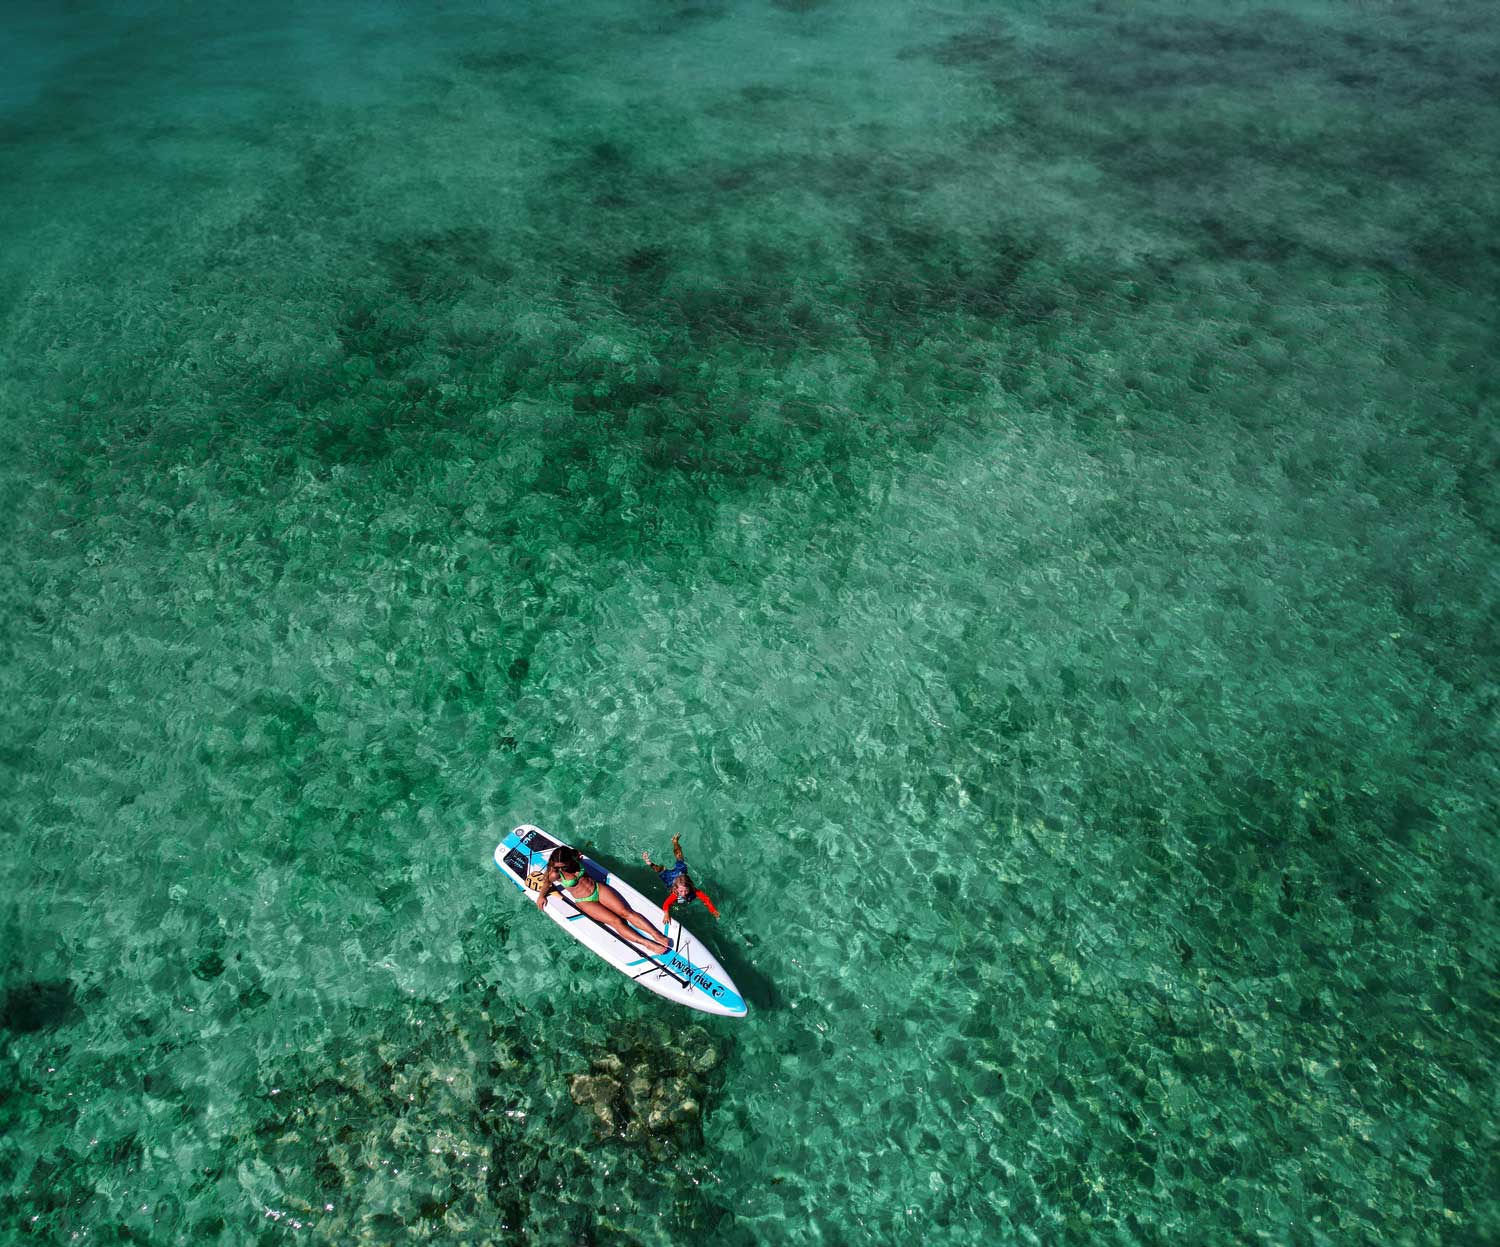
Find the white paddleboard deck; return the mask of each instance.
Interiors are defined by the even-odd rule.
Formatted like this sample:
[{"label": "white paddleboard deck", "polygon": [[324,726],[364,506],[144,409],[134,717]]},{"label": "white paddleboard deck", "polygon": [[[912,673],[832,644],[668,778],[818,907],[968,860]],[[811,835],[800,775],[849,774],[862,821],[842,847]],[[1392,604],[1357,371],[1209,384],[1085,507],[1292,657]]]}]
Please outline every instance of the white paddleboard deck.
[{"label": "white paddleboard deck", "polygon": [[[587,916],[590,905],[575,905],[562,890],[553,889],[543,913],[612,966],[652,992],[690,1008],[727,1017],[744,1017],[748,1011],[742,995],[716,958],[678,920],[671,920],[663,934],[672,942],[671,951],[654,956]],[[495,849],[494,860],[501,873],[514,885],[519,901],[533,907],[549,858],[560,843],[532,824],[519,826]],[[612,888],[650,924],[660,922],[660,903],[653,902],[591,858],[580,854],[588,877]]]}]

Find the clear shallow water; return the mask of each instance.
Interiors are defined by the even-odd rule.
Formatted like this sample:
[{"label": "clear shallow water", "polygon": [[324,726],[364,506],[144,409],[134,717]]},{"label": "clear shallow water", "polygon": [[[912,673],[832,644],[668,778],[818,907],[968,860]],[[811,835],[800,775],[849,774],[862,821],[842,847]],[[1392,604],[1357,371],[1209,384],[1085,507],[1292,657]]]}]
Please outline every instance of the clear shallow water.
[{"label": "clear shallow water", "polygon": [[[0,154],[10,224],[0,259],[5,552],[5,981],[0,1209],[8,1235],[49,1241],[686,1242],[710,1230],[727,1243],[1066,1241],[1482,1242],[1496,1235],[1495,566],[1495,33],[1480,5],[1220,7],[1213,14],[959,5],[923,10],[820,4],[601,6],[559,14],[372,6],[334,18],[179,19],[149,6],[20,21]],[[703,1025],[608,976],[511,905],[487,859],[520,820],[584,841],[622,869],[678,832],[726,915],[717,942],[753,1003],[748,1023]],[[617,1063],[649,1084],[620,1111],[693,1099],[698,1117],[629,1141],[602,1139],[569,1082]]]}]

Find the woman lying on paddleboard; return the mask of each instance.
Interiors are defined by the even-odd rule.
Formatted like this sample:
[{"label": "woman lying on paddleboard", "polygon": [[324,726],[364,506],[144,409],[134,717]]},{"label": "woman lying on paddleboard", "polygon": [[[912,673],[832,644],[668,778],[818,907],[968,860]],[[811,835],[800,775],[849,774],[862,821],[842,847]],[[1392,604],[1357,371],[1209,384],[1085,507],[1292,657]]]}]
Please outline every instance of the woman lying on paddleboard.
[{"label": "woman lying on paddleboard", "polygon": [[644,945],[652,952],[658,954],[668,951],[672,945],[654,932],[649,920],[634,911],[614,889],[590,877],[584,869],[578,852],[566,846],[558,846],[552,855],[537,897],[536,906],[544,909],[550,892],[555,889],[563,891],[578,907],[581,912],[639,946]]}]

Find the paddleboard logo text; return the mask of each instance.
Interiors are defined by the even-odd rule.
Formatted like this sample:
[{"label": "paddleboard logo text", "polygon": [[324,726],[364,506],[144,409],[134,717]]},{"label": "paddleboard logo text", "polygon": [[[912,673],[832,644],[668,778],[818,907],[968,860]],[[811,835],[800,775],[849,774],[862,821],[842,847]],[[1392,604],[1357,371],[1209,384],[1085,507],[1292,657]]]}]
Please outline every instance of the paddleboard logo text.
[{"label": "paddleboard logo text", "polygon": [[686,978],[701,990],[716,1000],[722,999],[725,989],[711,977],[674,953],[672,958],[671,969]]}]

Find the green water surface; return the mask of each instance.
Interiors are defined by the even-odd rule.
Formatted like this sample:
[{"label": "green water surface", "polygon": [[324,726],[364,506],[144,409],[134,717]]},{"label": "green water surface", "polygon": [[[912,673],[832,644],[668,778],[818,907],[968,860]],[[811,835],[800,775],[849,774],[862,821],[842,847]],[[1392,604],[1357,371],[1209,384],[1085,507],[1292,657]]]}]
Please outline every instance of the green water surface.
[{"label": "green water surface", "polygon": [[[1170,4],[702,0],[217,6],[16,3],[0,66],[0,691],[0,1241],[73,1243],[858,1244],[1469,1244],[1500,1241],[1500,911],[1497,907],[1500,25],[1482,0]],[[707,934],[751,1002],[747,1021],[705,1019],[634,989],[509,895],[490,852],[521,821],[584,844],[642,888],[676,832],[724,916]],[[627,1084],[602,1122],[577,1077]]]}]

